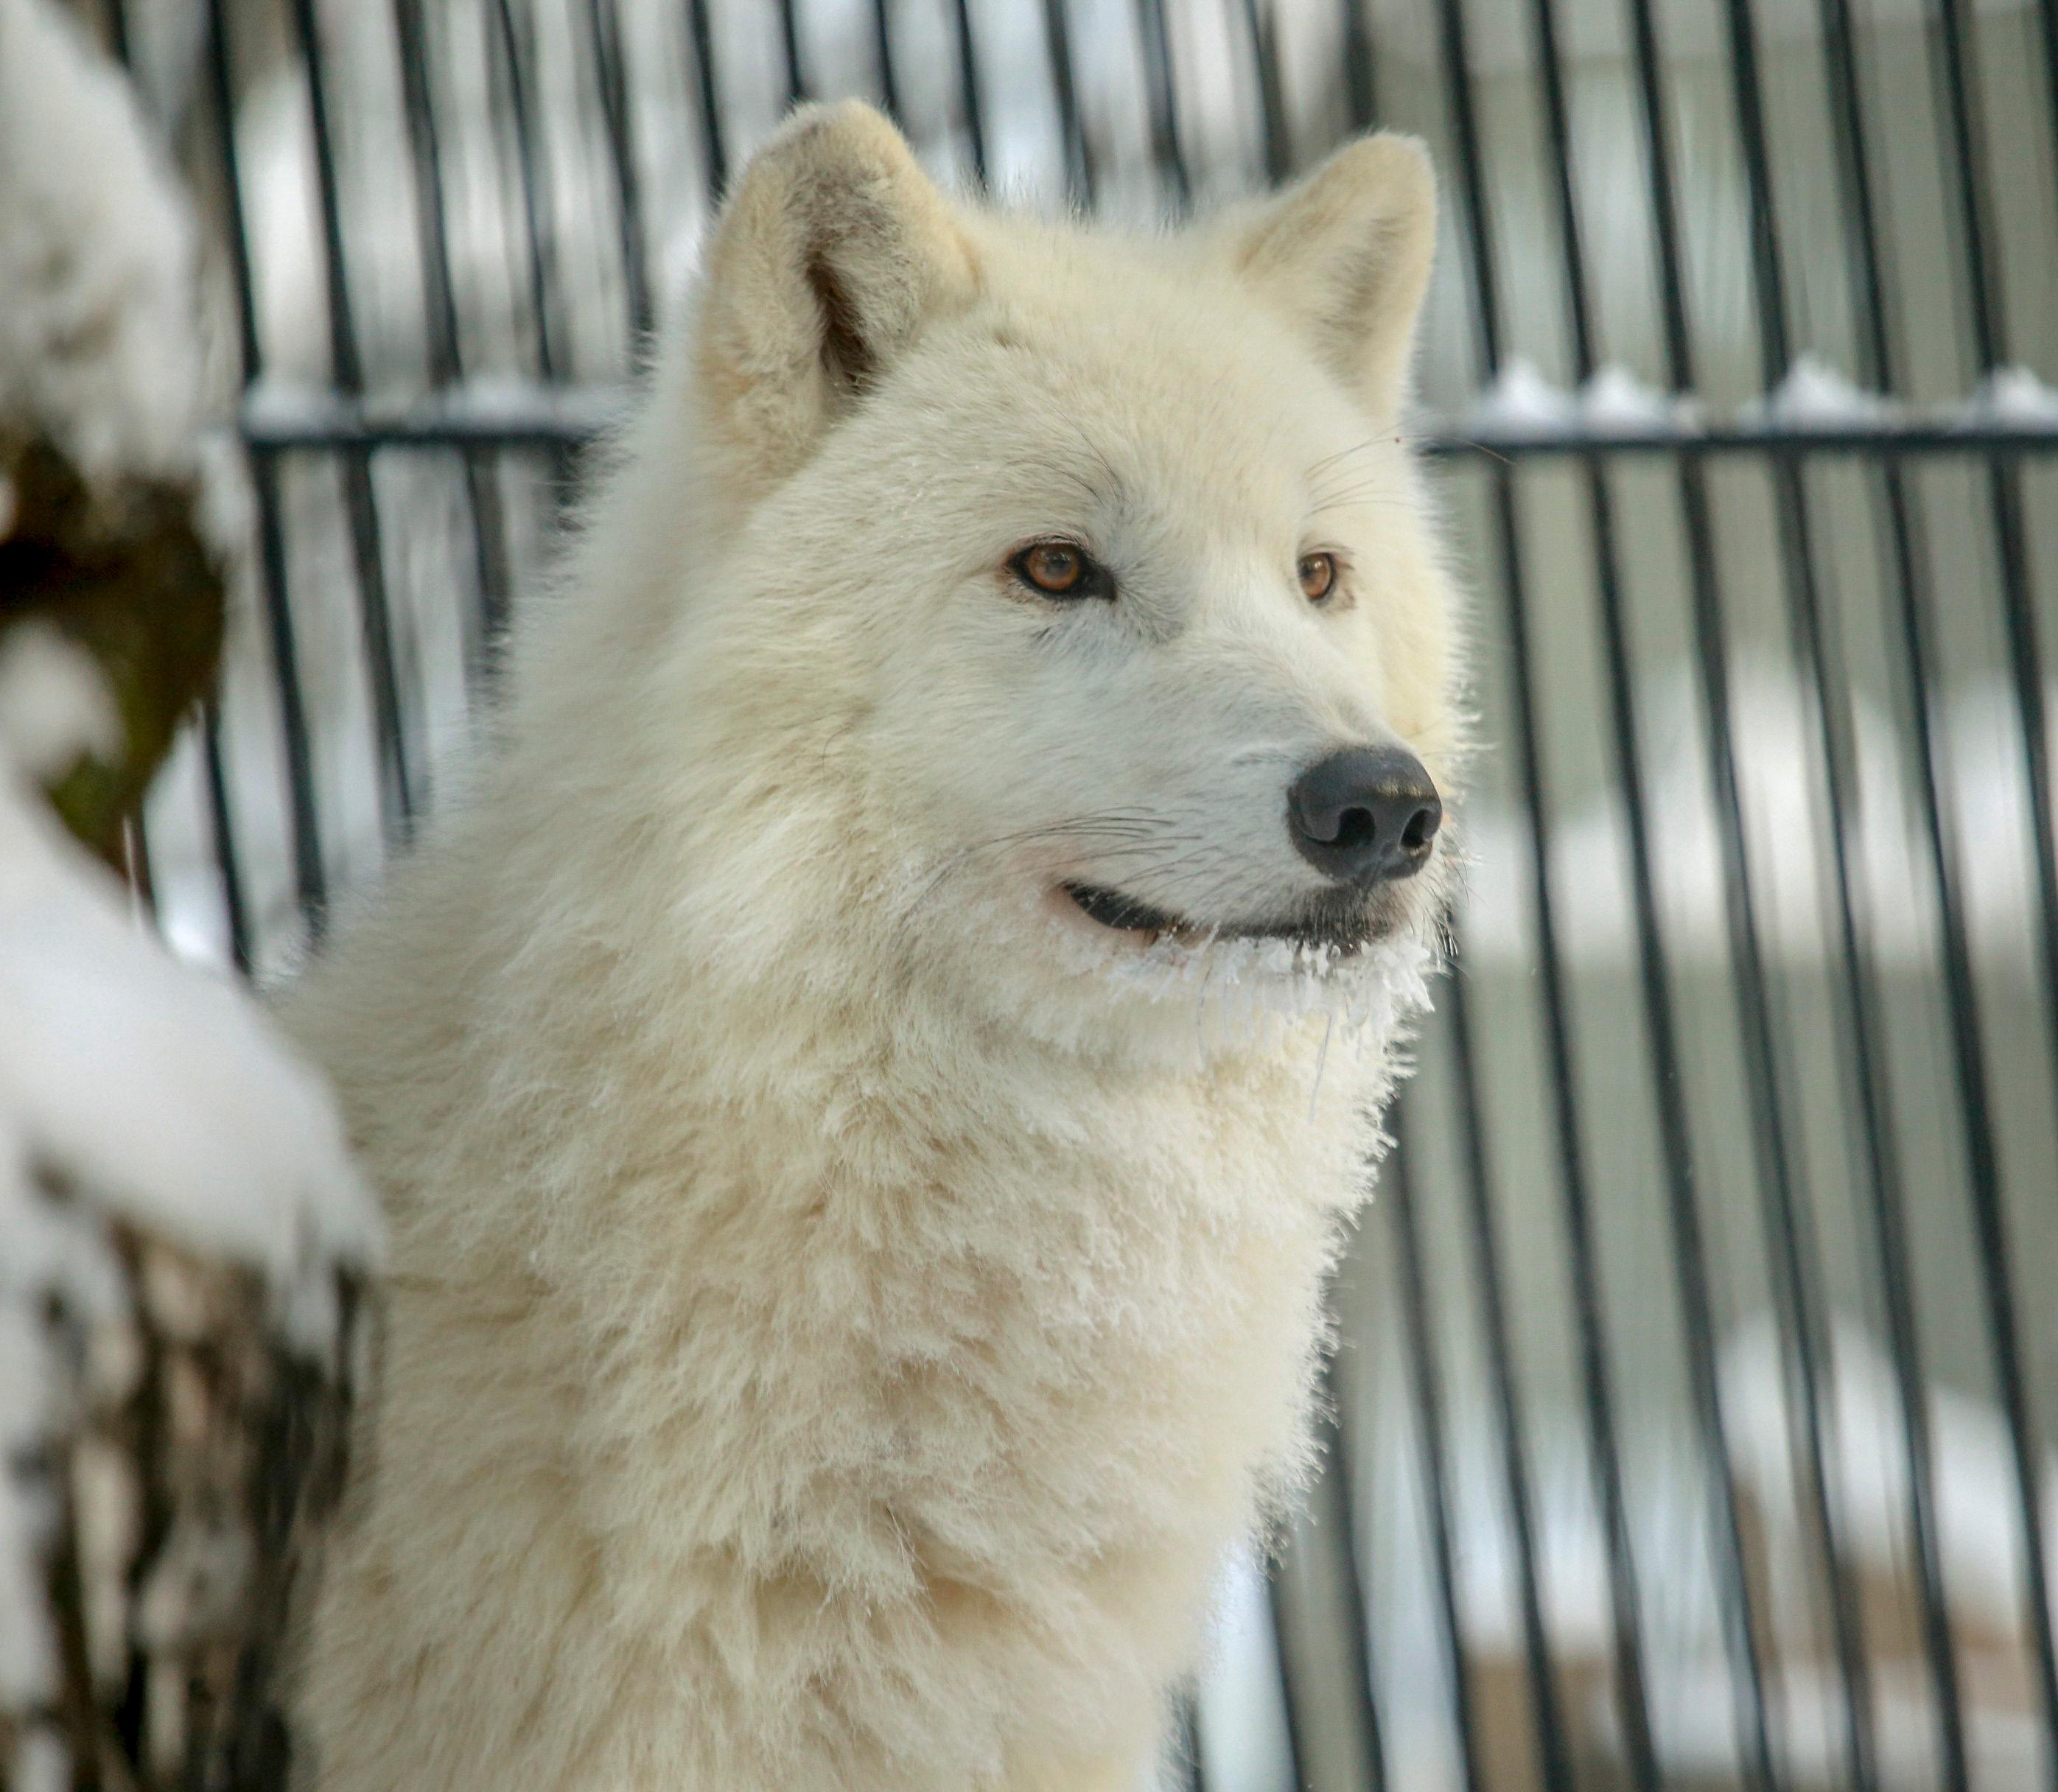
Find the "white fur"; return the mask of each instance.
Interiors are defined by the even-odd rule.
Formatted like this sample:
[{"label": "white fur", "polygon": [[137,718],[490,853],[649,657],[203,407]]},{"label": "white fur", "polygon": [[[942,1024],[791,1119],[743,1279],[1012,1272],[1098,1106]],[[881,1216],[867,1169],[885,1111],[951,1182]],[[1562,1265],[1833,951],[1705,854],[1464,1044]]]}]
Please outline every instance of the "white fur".
[{"label": "white fur", "polygon": [[[312,1666],[313,1738],[330,1792],[439,1786],[742,1792],[1130,1786],[1156,1744],[1164,1689],[1193,1664],[1212,1573],[1301,1475],[1323,1273],[1360,1198],[1448,859],[1401,890],[1390,937],[1350,964],[1317,964],[1282,946],[1112,935],[1054,893],[1067,876],[1108,881],[1213,927],[1275,914],[1320,883],[1287,838],[1286,785],[1331,746],[1400,737],[1443,779],[1457,746],[1448,594],[1396,419],[1434,206],[1420,151],[1390,137],[1357,144],[1271,205],[1165,238],[1119,238],[948,203],[877,116],[852,105],[801,113],[747,173],[563,580],[519,639],[490,767],[296,995],[292,1023],[334,1071],[393,1229],[385,1391],[368,1507],[330,1573]],[[1114,604],[1035,598],[1005,570],[1019,544],[1061,529],[1083,535],[1122,582]],[[1297,558],[1319,545],[1348,557],[1350,601],[1317,612],[1300,594]]]}]

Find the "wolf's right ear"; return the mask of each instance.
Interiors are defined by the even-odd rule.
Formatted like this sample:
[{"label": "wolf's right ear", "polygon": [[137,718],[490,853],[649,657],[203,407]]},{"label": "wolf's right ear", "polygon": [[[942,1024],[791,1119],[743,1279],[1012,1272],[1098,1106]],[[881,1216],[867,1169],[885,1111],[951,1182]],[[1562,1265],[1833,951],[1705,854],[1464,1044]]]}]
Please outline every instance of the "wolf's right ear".
[{"label": "wolf's right ear", "polygon": [[693,353],[705,428],[713,435],[729,499],[749,503],[803,464],[823,434],[913,341],[933,316],[968,304],[977,288],[974,256],[943,195],[920,168],[904,138],[883,116],[860,102],[848,101],[800,109],[752,160],[721,214],[708,264]]},{"label": "wolf's right ear", "polygon": [[1229,259],[1238,272],[1294,320],[1324,363],[1383,422],[1396,418],[1407,398],[1416,320],[1426,292],[1433,260],[1436,205],[1434,174],[1424,145],[1412,137],[1382,131],[1345,145],[1298,183],[1253,209],[1231,213],[1226,232]]}]

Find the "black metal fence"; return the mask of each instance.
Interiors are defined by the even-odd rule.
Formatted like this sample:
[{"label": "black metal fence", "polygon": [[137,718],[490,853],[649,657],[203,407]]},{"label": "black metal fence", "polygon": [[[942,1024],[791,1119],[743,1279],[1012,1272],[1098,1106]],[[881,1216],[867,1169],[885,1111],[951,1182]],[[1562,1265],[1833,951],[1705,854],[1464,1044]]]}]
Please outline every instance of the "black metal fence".
[{"label": "black metal fence", "polygon": [[1188,1732],[1186,1769],[1212,1787],[2058,1786],[2058,1706],[2045,1518],[2058,1494],[2058,1326],[2040,1296],[2058,1280],[2058,881],[2050,733],[2058,502],[2058,6],[2044,0],[132,0],[117,42],[145,59],[217,226],[256,539],[245,652],[153,806],[150,832],[161,912],[188,949],[266,968],[419,813],[578,464],[726,176],[793,98],[857,92],[893,109],[932,165],[968,183],[1134,217],[1277,181],[1375,121],[1426,135],[1445,179],[1444,248],[1428,312],[1420,417],[1475,585],[1484,763],[1469,803],[1478,863],[1380,1194],[1340,1285],[1330,1468],[1264,1599],[1235,1575]]}]

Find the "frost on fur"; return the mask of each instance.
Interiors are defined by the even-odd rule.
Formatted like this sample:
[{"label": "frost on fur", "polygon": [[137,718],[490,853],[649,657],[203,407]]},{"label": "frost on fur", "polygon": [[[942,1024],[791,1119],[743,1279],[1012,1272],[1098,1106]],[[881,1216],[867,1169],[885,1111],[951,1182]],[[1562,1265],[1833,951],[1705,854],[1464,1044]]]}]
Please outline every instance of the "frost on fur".
[{"label": "frost on fur", "polygon": [[[1449,792],[1463,747],[1451,592],[1412,462],[1381,411],[1402,389],[1433,210],[1417,152],[1375,140],[1274,202],[1190,231],[1140,236],[1005,217],[940,193],[881,119],[840,106],[797,114],[744,175],[551,602],[525,606],[490,762],[290,998],[289,1024],[336,1077],[351,1128],[387,1199],[394,1262],[376,1484],[324,1591],[308,1698],[326,1792],[459,1782],[699,1792],[1052,1792],[1126,1784],[1156,1749],[1167,1690],[1194,1667],[1219,1564],[1272,1523],[1305,1471],[1325,1277],[1359,1203],[1452,869],[1448,844],[1400,876],[1328,869],[1287,796],[1309,767],[1380,750]],[[1024,546],[1056,541],[1104,572],[1070,602],[1019,576]],[[1317,606],[1296,570],[1316,550],[1338,570]]]}]

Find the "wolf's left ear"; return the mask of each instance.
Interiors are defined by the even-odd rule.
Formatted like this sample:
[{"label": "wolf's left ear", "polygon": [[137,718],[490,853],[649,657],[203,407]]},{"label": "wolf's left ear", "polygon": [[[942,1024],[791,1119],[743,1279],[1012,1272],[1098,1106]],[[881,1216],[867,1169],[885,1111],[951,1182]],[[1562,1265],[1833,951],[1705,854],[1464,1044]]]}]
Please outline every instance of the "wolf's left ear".
[{"label": "wolf's left ear", "polygon": [[1323,362],[1383,421],[1396,417],[1408,394],[1416,320],[1426,291],[1433,256],[1436,212],[1435,180],[1427,152],[1417,139],[1384,131],[1343,146],[1306,177],[1254,211],[1233,216],[1228,224],[1227,250],[1238,272],[1297,323]]},{"label": "wolf's left ear", "polygon": [[721,212],[709,256],[694,349],[704,427],[714,435],[736,499],[753,499],[802,465],[825,430],[852,407],[936,314],[969,304],[977,284],[971,252],[943,195],[921,170],[900,133],[878,112],[854,101],[800,109],[752,160]]}]

